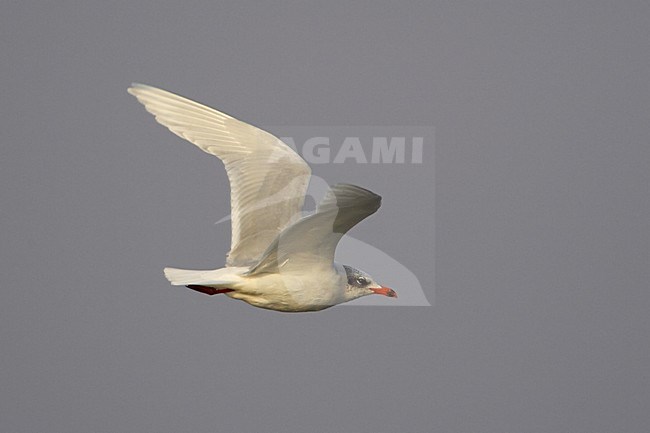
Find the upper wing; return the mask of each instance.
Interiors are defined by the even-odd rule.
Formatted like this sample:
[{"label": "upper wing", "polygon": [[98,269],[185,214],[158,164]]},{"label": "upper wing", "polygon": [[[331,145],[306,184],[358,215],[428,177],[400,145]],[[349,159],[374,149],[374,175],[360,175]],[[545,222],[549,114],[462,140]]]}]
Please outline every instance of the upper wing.
[{"label": "upper wing", "polygon": [[309,266],[331,266],[334,259],[335,250],[338,243],[345,233],[358,223],[378,210],[381,203],[380,196],[360,187],[348,184],[339,184],[332,187],[318,206],[315,213],[303,218],[282,232],[267,249],[257,265],[251,269],[250,274],[270,272],[289,272],[302,270]]},{"label": "upper wing", "polygon": [[232,230],[231,249],[228,255],[227,266],[249,266],[257,262],[263,252],[282,230],[299,218],[311,172],[305,161],[283,142],[267,132],[206,106],[166,91],[142,84],[134,84],[127,90],[134,95],[157,120],[177,135],[191,142],[207,153],[214,155],[223,161],[230,181]]}]

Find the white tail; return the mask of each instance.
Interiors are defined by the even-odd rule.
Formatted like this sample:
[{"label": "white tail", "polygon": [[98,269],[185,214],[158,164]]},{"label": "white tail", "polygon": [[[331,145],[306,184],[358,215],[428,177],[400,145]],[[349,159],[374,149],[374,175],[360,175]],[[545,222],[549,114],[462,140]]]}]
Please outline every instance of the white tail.
[{"label": "white tail", "polygon": [[172,285],[182,286],[191,285],[203,285],[213,287],[217,287],[221,286],[231,288],[237,283],[242,280],[240,273],[248,268],[239,268],[235,267],[212,270],[189,270],[173,268],[164,268],[165,277],[170,281]]}]

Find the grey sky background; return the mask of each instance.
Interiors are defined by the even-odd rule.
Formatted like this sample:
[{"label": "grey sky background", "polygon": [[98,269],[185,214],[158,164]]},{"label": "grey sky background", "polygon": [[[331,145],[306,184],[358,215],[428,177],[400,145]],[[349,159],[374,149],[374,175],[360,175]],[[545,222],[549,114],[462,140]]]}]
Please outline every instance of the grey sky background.
[{"label": "grey sky background", "polygon": [[[4,2],[0,16],[0,146],[0,243],[0,431],[5,432],[313,432],[318,433],[459,432],[645,432],[650,421],[649,166],[649,3],[641,1],[344,2],[78,1],[38,2]],[[281,314],[168,286],[160,270],[167,265],[198,268],[220,266],[229,242],[228,226],[213,224],[228,211],[228,184],[221,164],[166,131],[125,91],[132,80],[159,86],[198,100],[256,125],[410,125],[435,127],[435,152],[425,148],[423,165],[320,165],[313,172],[330,182],[352,181],[384,196],[381,211],[354,229],[353,236],[382,250],[415,272],[428,296],[435,292],[435,307],[338,307],[316,314]]]}]

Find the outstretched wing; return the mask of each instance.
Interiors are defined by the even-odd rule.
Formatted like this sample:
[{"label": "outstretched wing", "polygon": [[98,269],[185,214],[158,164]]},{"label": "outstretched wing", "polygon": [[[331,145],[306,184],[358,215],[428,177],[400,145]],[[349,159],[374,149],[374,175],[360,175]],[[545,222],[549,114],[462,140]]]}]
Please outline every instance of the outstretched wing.
[{"label": "outstretched wing", "polygon": [[311,172],[306,162],[281,140],[267,132],[211,108],[161,89],[141,84],[134,84],[127,90],[133,95],[154,115],[157,121],[168,128],[175,134],[191,142],[205,152],[218,157],[224,163],[231,185],[231,213],[232,227],[231,248],[227,260],[227,266],[249,266],[257,262],[264,251],[280,232],[299,218]]},{"label": "outstretched wing", "polygon": [[273,242],[265,252],[258,264],[253,267],[249,273],[254,274],[270,272],[294,272],[312,268],[332,266],[336,247],[343,235],[361,221],[377,211],[381,203],[381,196],[357,186],[348,184],[339,184],[332,187],[318,206],[315,213],[301,219],[284,230]]}]

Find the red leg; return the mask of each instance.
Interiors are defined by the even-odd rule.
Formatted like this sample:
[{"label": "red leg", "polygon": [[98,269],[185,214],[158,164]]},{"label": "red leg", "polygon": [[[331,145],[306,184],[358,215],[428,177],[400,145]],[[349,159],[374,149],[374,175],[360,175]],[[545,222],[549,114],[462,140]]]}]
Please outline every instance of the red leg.
[{"label": "red leg", "polygon": [[222,289],[218,289],[206,286],[198,285],[188,285],[185,287],[187,287],[191,289],[208,295],[213,295],[226,293],[234,291],[233,289],[226,288]]}]

